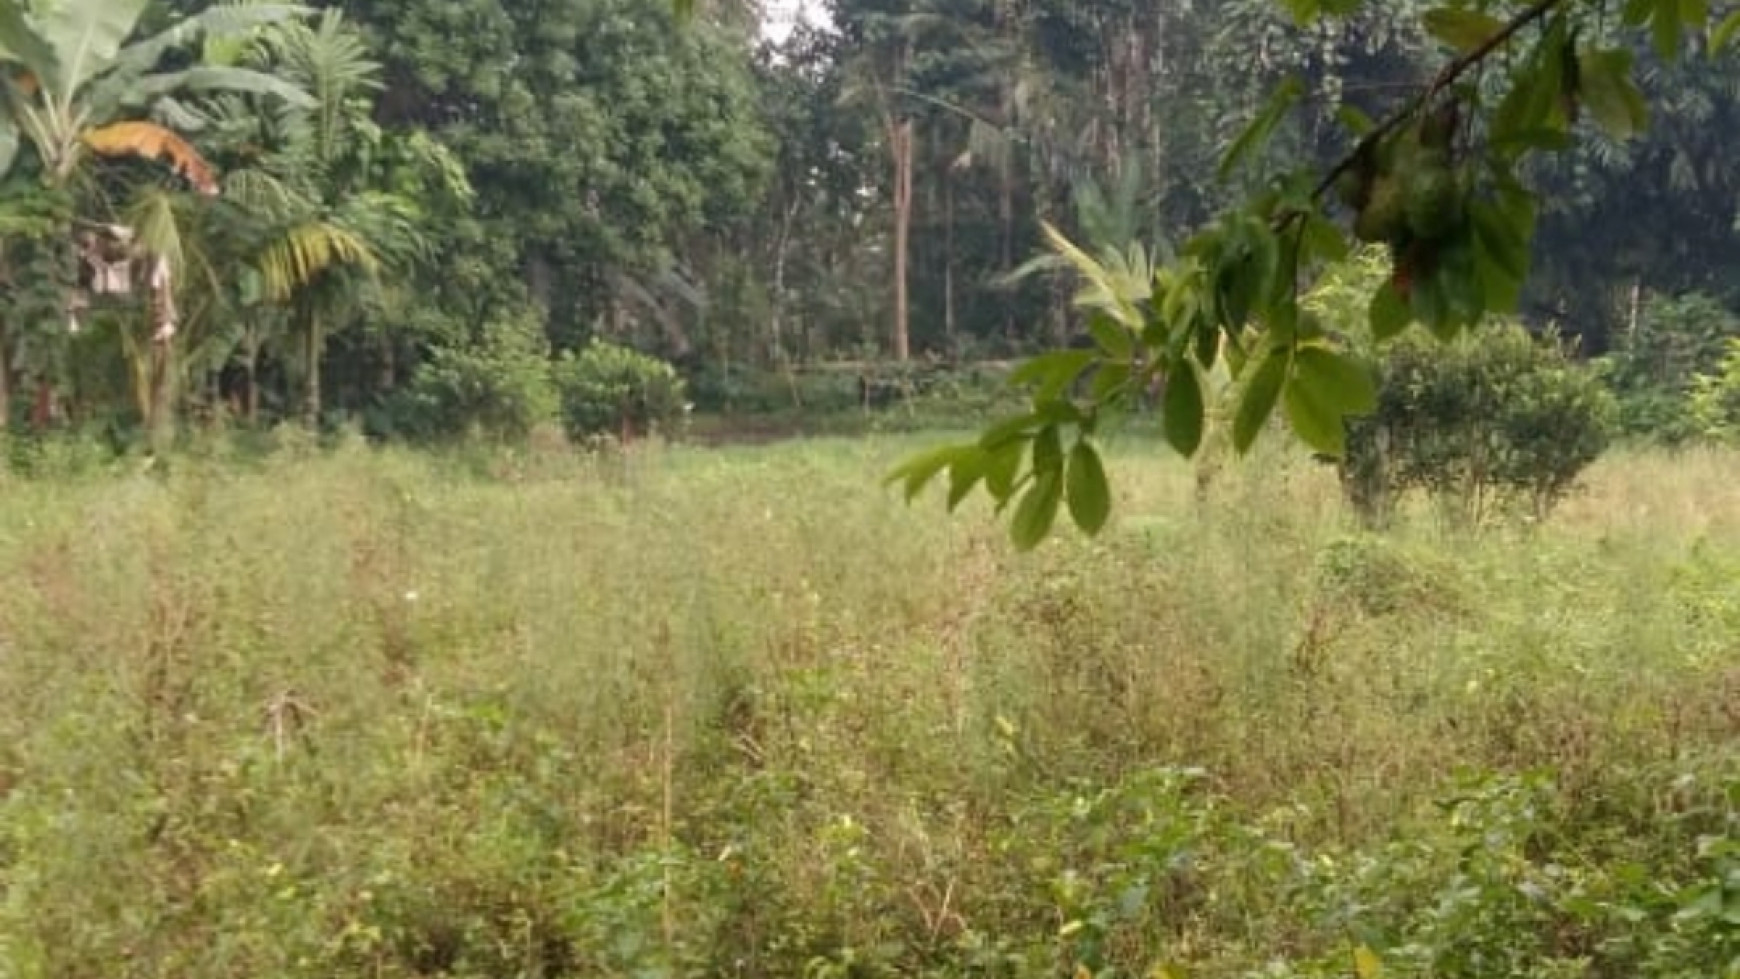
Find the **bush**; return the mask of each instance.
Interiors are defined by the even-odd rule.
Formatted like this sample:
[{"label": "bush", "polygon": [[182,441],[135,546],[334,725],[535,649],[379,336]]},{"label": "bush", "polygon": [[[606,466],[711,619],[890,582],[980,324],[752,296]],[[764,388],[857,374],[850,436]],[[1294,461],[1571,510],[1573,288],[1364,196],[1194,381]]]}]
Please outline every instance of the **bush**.
[{"label": "bush", "polygon": [[625,347],[596,339],[577,353],[565,353],[554,369],[564,427],[571,438],[581,440],[601,434],[614,434],[630,437],[668,429],[687,413],[686,387],[671,364]]},{"label": "bush", "polygon": [[428,362],[417,368],[407,395],[394,415],[406,434],[421,438],[447,438],[473,433],[500,440],[522,440],[539,424],[554,419],[558,405],[551,377],[548,347],[541,325],[533,317],[521,317],[488,325],[474,342],[460,347],[437,348]]},{"label": "bush", "polygon": [[1698,437],[1718,441],[1733,441],[1740,437],[1740,338],[1729,339],[1727,353],[1713,374],[1700,374],[1694,377],[1686,402],[1686,413],[1690,427]]},{"label": "bush", "polygon": [[1699,420],[1693,416],[1691,399],[1698,377],[1718,372],[1731,343],[1740,338],[1740,316],[1707,295],[1690,294],[1679,297],[1656,297],[1641,309],[1634,328],[1619,335],[1612,351],[1602,361],[1602,367],[1619,401],[1619,425],[1626,434],[1644,436],[1672,444],[1702,435]]},{"label": "bush", "polygon": [[1377,412],[1350,423],[1347,459],[1342,464],[1343,482],[1350,498],[1368,519],[1381,519],[1402,493],[1422,489],[1472,523],[1517,504],[1525,504],[1539,518],[1569,490],[1582,470],[1607,447],[1616,407],[1613,398],[1590,369],[1574,363],[1565,347],[1553,339],[1538,341],[1518,324],[1485,327],[1448,345],[1419,333],[1403,336],[1386,349],[1380,367],[1381,384]]}]

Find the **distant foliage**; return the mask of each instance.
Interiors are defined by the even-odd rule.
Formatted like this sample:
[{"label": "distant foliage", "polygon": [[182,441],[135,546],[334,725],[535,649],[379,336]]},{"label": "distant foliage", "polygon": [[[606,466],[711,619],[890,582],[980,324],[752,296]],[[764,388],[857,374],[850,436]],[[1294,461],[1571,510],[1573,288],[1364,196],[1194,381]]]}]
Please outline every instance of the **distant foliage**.
[{"label": "distant foliage", "polygon": [[1699,375],[1693,378],[1691,390],[1686,400],[1686,413],[1692,428],[1700,438],[1723,441],[1740,440],[1740,338],[1730,338],[1727,353],[1713,373]]},{"label": "distant foliage", "polygon": [[686,385],[669,363],[610,342],[596,339],[577,353],[566,353],[555,366],[555,381],[559,393],[563,425],[571,438],[581,440],[602,434],[635,436],[662,430],[667,431],[686,414]]},{"label": "distant foliage", "polygon": [[1508,323],[1486,327],[1447,346],[1420,334],[1410,334],[1389,345],[1380,364],[1381,383],[1376,414],[1349,423],[1348,453],[1341,470],[1349,497],[1369,519],[1381,520],[1401,494],[1422,490],[1473,523],[1521,505],[1541,517],[1566,494],[1584,468],[1596,459],[1609,443],[1616,409],[1613,398],[1592,371],[1574,362],[1566,348],[1555,340],[1538,341],[1520,326]]},{"label": "distant foliage", "polygon": [[491,439],[510,440],[526,437],[538,424],[555,419],[558,406],[547,346],[540,322],[522,317],[491,324],[469,345],[435,348],[429,361],[418,368],[399,418],[404,430],[419,437],[450,437],[474,433]]},{"label": "distant foliage", "polygon": [[1694,414],[1692,397],[1698,377],[1720,374],[1722,360],[1740,334],[1740,316],[1712,297],[1696,293],[1675,297],[1657,297],[1642,306],[1634,327],[1618,335],[1612,351],[1601,364],[1619,400],[1619,423],[1624,433],[1674,444],[1707,434]]}]

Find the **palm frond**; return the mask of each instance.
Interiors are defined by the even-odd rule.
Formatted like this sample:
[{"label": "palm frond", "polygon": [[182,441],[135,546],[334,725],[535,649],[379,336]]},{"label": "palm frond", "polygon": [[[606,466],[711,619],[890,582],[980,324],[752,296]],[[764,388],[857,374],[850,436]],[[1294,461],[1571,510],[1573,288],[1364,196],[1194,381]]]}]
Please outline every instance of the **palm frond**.
[{"label": "palm frond", "polygon": [[315,220],[292,227],[265,248],[257,263],[267,298],[275,302],[283,302],[324,272],[342,266],[354,266],[372,275],[378,270],[379,261],[375,252],[366,241],[350,229],[329,221]]},{"label": "palm frond", "polygon": [[185,265],[186,255],[182,225],[176,213],[174,195],[160,187],[151,187],[144,190],[125,211],[124,222],[133,229],[136,247],[148,255],[166,259],[177,275]]}]

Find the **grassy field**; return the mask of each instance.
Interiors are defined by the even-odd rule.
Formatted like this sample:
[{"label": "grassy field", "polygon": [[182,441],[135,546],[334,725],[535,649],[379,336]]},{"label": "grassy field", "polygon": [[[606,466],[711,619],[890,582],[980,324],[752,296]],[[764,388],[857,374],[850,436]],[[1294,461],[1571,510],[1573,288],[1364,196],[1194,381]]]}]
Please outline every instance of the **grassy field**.
[{"label": "grassy field", "polygon": [[1275,451],[1227,472],[1207,503],[1194,502],[1189,469],[1142,445],[1114,452],[1117,515],[1098,541],[1067,534],[1030,556],[1014,557],[984,506],[946,517],[937,498],[909,510],[874,478],[916,441],[873,439],[640,453],[590,461],[548,454],[446,460],[353,447],[252,460],[178,458],[169,473],[96,473],[4,482],[0,515],[0,978],[34,977],[1076,976],[1537,978],[1740,977],[1740,455],[1615,456],[1546,524],[1471,534],[1418,515],[1384,537],[1359,533],[1338,504],[1332,475]]}]

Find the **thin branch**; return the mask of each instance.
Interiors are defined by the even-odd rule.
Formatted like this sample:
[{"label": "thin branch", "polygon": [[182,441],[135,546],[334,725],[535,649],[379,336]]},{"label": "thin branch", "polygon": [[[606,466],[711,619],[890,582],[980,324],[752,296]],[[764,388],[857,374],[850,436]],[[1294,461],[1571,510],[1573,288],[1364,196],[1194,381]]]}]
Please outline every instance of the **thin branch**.
[{"label": "thin branch", "polygon": [[1478,46],[1447,64],[1436,77],[1404,106],[1363,137],[1353,150],[1326,175],[1313,191],[1313,198],[1320,198],[1332,188],[1340,176],[1349,171],[1363,154],[1416,115],[1436,96],[1471,69],[1480,65],[1495,51],[1507,44],[1516,34],[1545,17],[1564,4],[1567,0],[1537,0],[1534,4],[1518,14],[1500,30]]}]

